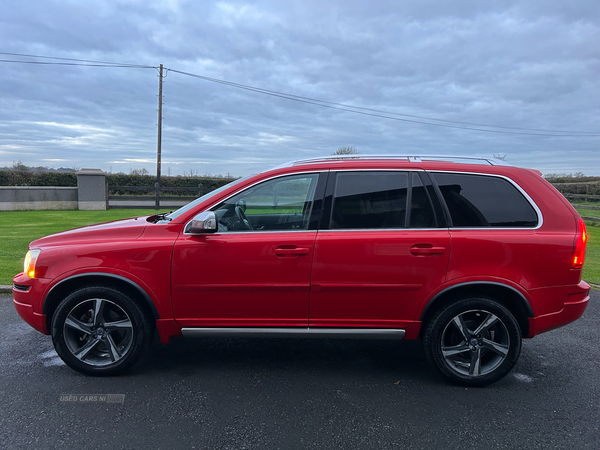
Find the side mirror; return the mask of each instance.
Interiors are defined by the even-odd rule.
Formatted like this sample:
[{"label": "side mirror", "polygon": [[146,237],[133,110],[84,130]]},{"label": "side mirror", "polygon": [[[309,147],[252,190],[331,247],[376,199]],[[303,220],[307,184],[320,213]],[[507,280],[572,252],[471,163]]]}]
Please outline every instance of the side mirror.
[{"label": "side mirror", "polygon": [[195,216],[192,221],[188,223],[185,229],[186,233],[192,234],[215,233],[218,229],[216,214],[212,211],[205,211]]}]

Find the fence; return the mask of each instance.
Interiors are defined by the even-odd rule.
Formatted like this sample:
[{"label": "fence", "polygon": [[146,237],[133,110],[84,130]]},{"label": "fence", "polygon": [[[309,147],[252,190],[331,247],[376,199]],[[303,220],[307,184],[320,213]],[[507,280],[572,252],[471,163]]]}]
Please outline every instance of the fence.
[{"label": "fence", "polygon": [[577,194],[575,194],[563,193],[564,196],[572,203],[578,200],[586,202],[599,202],[600,204],[600,195]]},{"label": "fence", "polygon": [[[208,182],[209,187],[205,187],[201,182],[197,187],[159,187],[157,183],[153,186],[108,186],[104,172],[98,169],[83,169],[77,172],[77,187],[25,186],[0,186],[0,211],[19,210],[33,210],[46,209],[51,210],[68,209],[91,210],[104,210],[110,208],[149,208],[162,209],[179,207],[217,188],[218,184]],[[600,210],[600,195],[584,193],[572,193],[562,192],[565,197],[577,208],[581,210],[596,211]],[[600,218],[583,216],[585,220],[600,222]]]},{"label": "fence", "polygon": [[107,209],[111,209],[126,208],[130,209],[137,208],[153,208],[157,209],[176,207],[182,206],[214,189],[207,189],[201,184],[196,187],[159,187],[157,182],[154,187],[148,186],[106,186]]},{"label": "fence", "polygon": [[[575,208],[591,210],[596,211],[600,211],[600,195],[576,194],[564,194],[564,195]],[[582,214],[582,218],[589,221],[600,222],[600,218],[595,217],[583,216]],[[598,202],[598,206],[585,204],[576,203],[578,202],[594,203]]]}]

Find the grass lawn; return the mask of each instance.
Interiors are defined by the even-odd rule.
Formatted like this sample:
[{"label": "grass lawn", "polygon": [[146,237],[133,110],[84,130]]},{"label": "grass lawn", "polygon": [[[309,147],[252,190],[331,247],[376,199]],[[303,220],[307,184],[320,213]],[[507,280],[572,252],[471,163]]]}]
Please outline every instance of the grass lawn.
[{"label": "grass lawn", "polygon": [[[600,286],[600,222],[586,220],[586,226],[588,233],[588,241],[586,249],[586,253],[582,278],[587,281]],[[576,209],[581,216],[600,218],[600,210],[594,210],[577,207]],[[583,205],[600,206],[600,203],[596,202],[594,203],[580,203]]]},{"label": "grass lawn", "polygon": [[0,285],[12,285],[12,277],[23,270],[23,260],[30,242],[40,237],[78,227],[132,217],[155,214],[155,210],[133,209],[113,209],[105,211],[6,211],[1,212],[0,231]]},{"label": "grass lawn", "polygon": [[[0,285],[12,285],[12,277],[22,271],[23,261],[29,242],[43,236],[77,227],[126,218],[154,214],[155,210],[127,209],[114,209],[106,211],[14,211],[2,212],[0,224]],[[588,233],[588,242],[582,279],[600,286],[600,223],[586,222]]]},{"label": "grass lawn", "polygon": [[577,210],[581,216],[589,217],[600,218],[600,210],[585,209],[583,208],[577,208]]},{"label": "grass lawn", "polygon": [[600,286],[600,223],[587,221],[586,224],[588,235],[588,239],[585,258],[582,278],[587,281]]}]

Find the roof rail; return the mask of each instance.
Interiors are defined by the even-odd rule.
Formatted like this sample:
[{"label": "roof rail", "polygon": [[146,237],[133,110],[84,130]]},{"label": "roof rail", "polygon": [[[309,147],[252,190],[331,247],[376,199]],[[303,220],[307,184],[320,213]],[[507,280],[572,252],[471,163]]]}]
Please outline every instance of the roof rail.
[{"label": "roof rail", "polygon": [[385,159],[404,159],[410,162],[435,161],[442,161],[472,164],[483,164],[505,166],[512,166],[501,159],[494,158],[463,156],[421,155],[412,155],[414,156],[393,154],[383,155],[358,155],[354,154],[352,155],[337,155],[293,160],[275,167],[276,169],[295,166],[299,165],[330,161],[331,162],[342,162],[352,160]]}]

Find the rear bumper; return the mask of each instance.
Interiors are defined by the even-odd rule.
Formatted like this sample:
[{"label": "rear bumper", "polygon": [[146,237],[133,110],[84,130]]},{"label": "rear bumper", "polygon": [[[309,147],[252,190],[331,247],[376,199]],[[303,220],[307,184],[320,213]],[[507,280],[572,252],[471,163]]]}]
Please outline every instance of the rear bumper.
[{"label": "rear bumper", "polygon": [[529,332],[527,337],[532,337],[536,335],[568,324],[580,318],[586,309],[590,299],[589,294],[590,286],[586,282],[582,281],[577,286],[578,292],[570,294],[568,300],[564,303],[563,308],[559,311],[538,316],[533,318],[529,318]]}]

